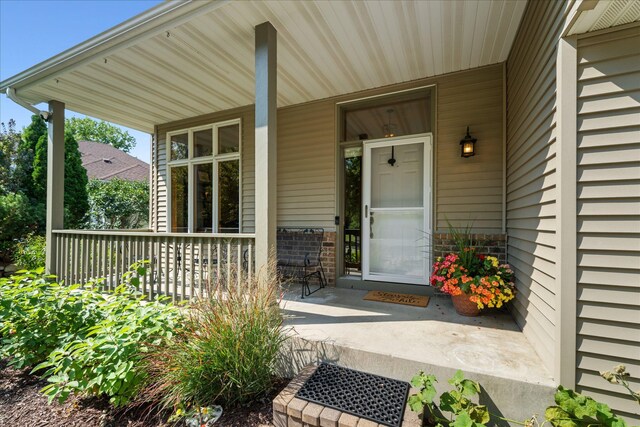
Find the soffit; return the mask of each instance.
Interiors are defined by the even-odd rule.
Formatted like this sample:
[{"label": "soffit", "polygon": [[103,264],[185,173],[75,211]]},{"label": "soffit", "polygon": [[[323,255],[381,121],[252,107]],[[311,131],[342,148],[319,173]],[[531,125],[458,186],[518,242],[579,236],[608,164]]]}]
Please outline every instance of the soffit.
[{"label": "soffit", "polygon": [[568,33],[570,35],[581,34],[591,32],[640,21],[640,1],[636,0],[617,0],[607,1],[599,0],[591,10],[587,10],[581,11],[578,17]]},{"label": "soffit", "polygon": [[254,100],[254,27],[267,20],[278,30],[278,106],[283,107],[338,95],[501,62],[506,60],[526,5],[524,1],[243,1],[221,2],[201,13],[194,13],[177,24],[169,23],[138,39],[117,44],[117,38],[109,50],[92,54],[81,62],[63,67],[41,78],[29,78],[15,86],[19,96],[35,104],[53,99],[65,102],[67,109],[151,133],[154,125],[251,104]]}]

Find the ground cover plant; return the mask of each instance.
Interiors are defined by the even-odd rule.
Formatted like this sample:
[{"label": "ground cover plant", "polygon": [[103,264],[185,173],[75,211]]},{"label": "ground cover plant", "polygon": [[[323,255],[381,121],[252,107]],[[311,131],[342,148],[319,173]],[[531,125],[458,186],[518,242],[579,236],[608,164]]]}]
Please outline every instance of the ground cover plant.
[{"label": "ground cover plant", "polygon": [[[412,387],[417,388],[417,392],[409,396],[408,403],[412,411],[422,414],[423,425],[442,427],[485,427],[490,421],[497,426],[502,422],[529,427],[542,426],[549,424],[554,427],[626,427],[625,421],[613,412],[609,406],[572,390],[559,386],[554,396],[555,404],[546,409],[542,423],[534,416],[527,420],[520,421],[509,419],[490,413],[486,406],[474,403],[472,399],[480,394],[481,388],[477,382],[467,379],[459,369],[448,382],[453,388],[441,394],[438,400],[435,385],[437,378],[433,375],[420,372],[411,380]],[[603,378],[615,384],[619,384],[625,388],[640,405],[640,393],[631,390],[627,380],[629,376],[623,364],[619,365],[611,371],[601,372]]]},{"label": "ground cover plant", "polygon": [[135,264],[121,285],[111,292],[103,292],[99,282],[91,282],[84,285],[66,285],[56,282],[54,277],[42,274],[42,268],[33,272],[23,271],[9,279],[0,279],[0,357],[8,359],[10,365],[16,368],[33,367],[32,371],[44,377],[49,383],[42,391],[51,399],[66,400],[71,393],[99,396],[106,395],[114,406],[127,404],[147,381],[148,376],[140,362],[149,344],[158,345],[170,339],[180,323],[182,316],[178,308],[160,297],[150,302],[137,292],[132,284],[139,280],[137,276],[147,274],[143,264]]},{"label": "ground cover plant", "polygon": [[167,346],[157,347],[145,358],[150,372],[155,381],[145,392],[143,396],[163,402],[163,406],[181,414],[214,404],[222,405],[225,409],[247,403],[263,396],[271,389],[275,379],[274,372],[280,348],[285,336],[282,327],[282,317],[277,301],[280,290],[280,285],[275,275],[270,275],[270,280],[262,282],[242,274],[239,280],[236,271],[226,283],[218,282],[202,297],[193,303],[184,327]]}]

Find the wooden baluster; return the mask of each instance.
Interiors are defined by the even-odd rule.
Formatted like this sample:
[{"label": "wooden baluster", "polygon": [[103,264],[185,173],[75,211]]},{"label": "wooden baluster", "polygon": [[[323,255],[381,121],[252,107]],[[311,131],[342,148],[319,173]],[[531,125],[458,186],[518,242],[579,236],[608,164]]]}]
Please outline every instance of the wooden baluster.
[{"label": "wooden baluster", "polygon": [[[195,242],[193,238],[190,238],[189,249],[189,267],[190,265],[189,272],[189,297],[192,297],[194,292],[194,279],[195,261],[196,255],[194,250],[195,248]],[[186,295],[183,295],[183,298],[186,298]]]},{"label": "wooden baluster", "polygon": [[72,269],[71,274],[72,272],[72,277],[70,283],[68,284],[75,284],[77,281],[77,277],[79,261],[78,242],[77,235],[73,234],[75,235],[72,235],[73,241],[72,261],[73,261]]},{"label": "wooden baluster", "polygon": [[222,259],[221,244],[219,240],[218,240],[216,245],[217,253],[216,252],[217,257],[216,276],[216,280],[218,284],[221,284],[221,269]]},{"label": "wooden baluster", "polygon": [[242,266],[242,240],[240,239],[234,239],[234,240],[236,244],[237,251],[236,249],[237,255],[236,265],[237,273],[237,280],[238,288],[239,286],[240,288],[243,271]]},{"label": "wooden baluster", "polygon": [[253,240],[249,240],[248,247],[247,268],[248,279],[249,283],[252,281],[253,275],[253,246],[252,244]]},{"label": "wooden baluster", "polygon": [[178,253],[177,240],[174,236],[172,239],[172,254],[173,262],[172,260],[173,265],[172,274],[172,297],[175,302],[177,295],[177,290],[178,272],[177,270],[178,266],[177,261]]},{"label": "wooden baluster", "polygon": [[230,286],[231,274],[231,241],[227,239],[226,252],[226,279],[225,277],[226,286],[228,287]]},{"label": "wooden baluster", "polygon": [[211,280],[213,265],[212,250],[212,246],[213,240],[209,236],[206,241],[207,243],[207,250],[208,262],[206,268],[205,275],[206,273],[205,279],[205,283],[206,291],[209,291],[211,288]]},{"label": "wooden baluster", "polygon": [[180,288],[181,292],[180,293],[180,298],[182,301],[185,297],[186,283],[186,264],[187,266],[186,259],[186,239],[183,237],[180,238],[181,243],[180,247],[181,257],[182,262],[181,265],[180,280],[181,278]]},{"label": "wooden baluster", "polygon": [[154,290],[155,284],[155,274],[154,276],[155,271],[156,253],[157,253],[156,248],[156,241],[155,236],[149,238],[149,274],[149,285],[148,294],[150,301],[155,297],[154,293],[155,289]]}]

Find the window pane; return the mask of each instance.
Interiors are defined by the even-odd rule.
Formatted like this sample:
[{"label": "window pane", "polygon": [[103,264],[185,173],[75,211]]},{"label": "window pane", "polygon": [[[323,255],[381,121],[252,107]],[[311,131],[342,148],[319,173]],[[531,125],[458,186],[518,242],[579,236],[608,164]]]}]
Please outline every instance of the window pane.
[{"label": "window pane", "polygon": [[346,274],[357,274],[361,272],[361,220],[362,198],[362,147],[352,147],[344,149],[344,266]]},{"label": "window pane", "polygon": [[188,170],[187,166],[171,167],[171,232],[188,232]]},{"label": "window pane", "polygon": [[207,164],[200,164],[195,166],[195,209],[196,232],[213,232],[213,168],[212,162]]},{"label": "window pane", "polygon": [[226,126],[218,128],[218,154],[230,153],[239,151],[239,139],[240,133],[238,124],[233,124],[235,125]]},{"label": "window pane", "polygon": [[212,143],[213,145],[212,136],[212,129],[206,129],[208,130],[197,131],[193,133],[194,139],[194,157],[199,157],[208,156],[212,155],[213,150]]},{"label": "window pane", "polygon": [[426,133],[431,131],[431,97],[422,92],[418,94],[412,94],[410,98],[387,101],[381,100],[379,105],[359,106],[350,107],[344,112],[343,121],[344,131],[342,141],[350,141],[396,137],[406,135]]},{"label": "window pane", "polygon": [[182,134],[174,135],[170,137],[171,145],[171,155],[170,159],[173,160],[188,159],[188,134]]},{"label": "window pane", "polygon": [[222,233],[239,233],[239,160],[233,161],[226,161],[218,163],[218,183],[219,187],[218,196],[218,231]]}]

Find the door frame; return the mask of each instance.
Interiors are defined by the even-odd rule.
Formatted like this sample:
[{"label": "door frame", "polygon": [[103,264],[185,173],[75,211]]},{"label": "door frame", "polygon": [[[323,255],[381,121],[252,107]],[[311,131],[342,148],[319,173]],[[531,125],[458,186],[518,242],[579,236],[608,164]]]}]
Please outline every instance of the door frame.
[{"label": "door frame", "polygon": [[[428,285],[428,267],[431,261],[431,252],[430,248],[432,231],[433,157],[433,133],[428,133],[392,138],[387,138],[363,141],[362,174],[362,243],[361,250],[362,280],[391,282],[420,285]],[[369,269],[370,217],[366,203],[370,203],[371,195],[371,167],[370,154],[372,149],[389,146],[407,145],[423,143],[423,208],[424,214],[423,223],[425,235],[427,239],[427,249],[424,262],[425,268],[424,278],[415,279],[397,275],[390,275],[371,276]]]}]

